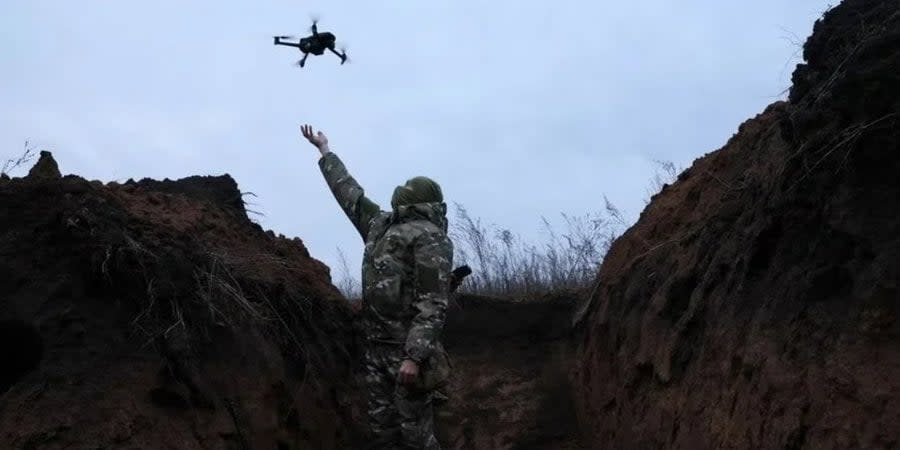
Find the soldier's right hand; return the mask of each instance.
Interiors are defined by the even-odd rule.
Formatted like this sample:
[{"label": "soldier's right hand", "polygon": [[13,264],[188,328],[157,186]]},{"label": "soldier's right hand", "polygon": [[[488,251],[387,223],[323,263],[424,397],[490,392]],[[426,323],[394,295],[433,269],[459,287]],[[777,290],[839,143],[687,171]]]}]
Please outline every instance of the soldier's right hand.
[{"label": "soldier's right hand", "polygon": [[314,134],[311,126],[305,123],[301,128],[302,135],[319,150],[322,155],[324,155],[330,151],[328,145],[328,140],[325,134],[320,131]]}]

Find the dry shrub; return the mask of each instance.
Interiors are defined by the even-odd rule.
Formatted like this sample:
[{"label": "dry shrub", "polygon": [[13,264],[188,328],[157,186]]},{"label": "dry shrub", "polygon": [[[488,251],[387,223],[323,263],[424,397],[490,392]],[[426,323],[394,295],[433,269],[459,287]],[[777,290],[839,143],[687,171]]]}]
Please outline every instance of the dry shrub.
[{"label": "dry shrub", "polygon": [[35,155],[34,148],[30,145],[30,141],[25,140],[23,152],[19,157],[6,160],[0,172],[0,177],[9,177],[11,172],[23,166],[33,159]]},{"label": "dry shrub", "polygon": [[455,264],[469,264],[473,271],[461,288],[461,292],[483,295],[533,297],[557,291],[584,288],[593,280],[609,247],[627,225],[620,211],[606,197],[603,211],[578,216],[561,213],[564,229],[560,233],[547,218],[541,217],[543,231],[546,237],[545,242],[538,244],[525,242],[522,238],[505,228],[484,225],[480,219],[473,218],[465,207],[456,204],[456,220],[452,222],[450,233],[455,245]]}]

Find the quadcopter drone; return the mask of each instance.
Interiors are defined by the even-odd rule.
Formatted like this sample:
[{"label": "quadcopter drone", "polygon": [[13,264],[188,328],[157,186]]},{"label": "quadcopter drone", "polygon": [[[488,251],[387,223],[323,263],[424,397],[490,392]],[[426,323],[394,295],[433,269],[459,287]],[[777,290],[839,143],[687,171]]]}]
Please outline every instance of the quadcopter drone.
[{"label": "quadcopter drone", "polygon": [[299,42],[285,42],[284,39],[295,39],[291,36],[274,36],[274,45],[283,45],[297,48],[305,54],[302,59],[298,61],[297,65],[302,68],[305,64],[307,58],[310,54],[317,55],[322,55],[326,49],[341,58],[342,65],[346,62],[347,58],[346,52],[342,50],[340,52],[335,49],[336,38],[334,34],[330,32],[318,32],[317,25],[317,21],[313,21],[311,28],[312,35],[299,39]]}]

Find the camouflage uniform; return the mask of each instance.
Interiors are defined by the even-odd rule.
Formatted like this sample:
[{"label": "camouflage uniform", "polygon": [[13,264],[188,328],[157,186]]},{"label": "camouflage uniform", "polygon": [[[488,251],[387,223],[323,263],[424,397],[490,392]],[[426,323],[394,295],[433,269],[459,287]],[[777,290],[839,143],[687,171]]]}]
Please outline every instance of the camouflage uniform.
[{"label": "camouflage uniform", "polygon": [[364,362],[368,395],[368,417],[374,448],[396,448],[439,449],[433,429],[432,392],[418,392],[397,382],[398,371],[403,360],[408,358],[420,364],[435,351],[442,351],[440,335],[443,328],[448,299],[449,274],[452,264],[452,244],[447,235],[446,204],[441,201],[395,205],[391,211],[382,211],[379,206],[365,196],[364,191],[335,154],[328,152],[318,162],[331,191],[364,240],[365,248],[362,265],[363,303],[360,324],[366,339]]}]

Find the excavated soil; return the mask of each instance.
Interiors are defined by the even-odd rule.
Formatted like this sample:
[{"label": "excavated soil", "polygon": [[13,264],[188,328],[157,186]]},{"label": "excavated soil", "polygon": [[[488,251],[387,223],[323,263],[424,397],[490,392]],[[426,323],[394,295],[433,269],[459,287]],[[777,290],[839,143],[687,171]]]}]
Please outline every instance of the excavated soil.
[{"label": "excavated soil", "polygon": [[350,309],[330,282],[328,268],[310,257],[302,242],[268,234],[246,217],[240,192],[231,177],[195,177],[178,181],[146,181],[106,185],[72,176],[60,178],[51,155],[44,153],[27,178],[0,180],[0,414],[0,449],[112,448],[235,449],[261,448],[296,449],[345,448],[356,436],[352,391],[341,380],[350,379]]},{"label": "excavated soil", "polygon": [[637,222],[612,247],[600,271],[588,311],[580,323],[581,342],[575,372],[579,417],[592,448],[738,448],[795,449],[900,448],[900,199],[900,4],[896,1],[847,0],[823,16],[804,48],[807,63],[797,67],[789,101],[776,103],[754,119],[747,121],[723,148],[701,158],[652,200]]}]

